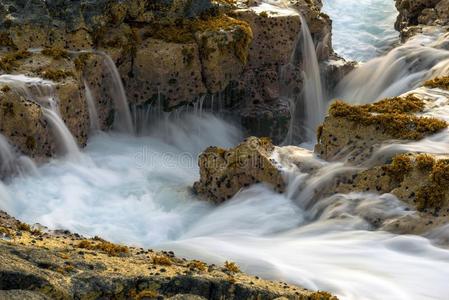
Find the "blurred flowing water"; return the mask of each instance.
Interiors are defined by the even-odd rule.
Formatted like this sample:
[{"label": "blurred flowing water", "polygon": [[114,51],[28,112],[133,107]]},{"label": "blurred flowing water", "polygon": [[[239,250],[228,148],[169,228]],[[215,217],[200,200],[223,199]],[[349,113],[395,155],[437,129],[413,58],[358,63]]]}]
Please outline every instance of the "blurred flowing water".
[{"label": "blurred flowing water", "polygon": [[[199,177],[197,155],[210,145],[230,147],[240,142],[244,136],[237,127],[201,110],[160,116],[140,137],[128,133],[145,125],[131,124],[119,85],[117,107],[122,108],[122,133],[107,133],[96,131],[76,161],[62,156],[27,173],[22,173],[0,184],[0,208],[25,222],[42,224],[52,229],[63,228],[89,236],[99,235],[111,241],[159,249],[174,250],[178,255],[204,260],[210,263],[222,263],[226,260],[236,261],[244,271],[270,279],[282,280],[312,289],[328,290],[343,299],[446,299],[449,292],[449,250],[434,246],[431,241],[447,239],[447,228],[433,231],[428,238],[410,235],[398,235],[378,230],[373,219],[387,223],[396,218],[416,213],[390,194],[355,193],[316,198],[315,191],[323,190],[336,175],[354,167],[338,162],[331,163],[320,160],[311,151],[285,148],[277,151],[288,151],[316,166],[318,170],[315,175],[304,174],[289,162],[283,162],[289,184],[286,194],[278,194],[261,184],[253,186],[239,193],[228,202],[217,207],[199,199],[191,192],[192,183]],[[357,10],[359,14],[373,13],[374,16],[357,15],[352,9],[361,3],[387,3],[380,1],[337,1],[350,12],[334,23],[336,27],[348,25],[348,33],[340,38],[341,46],[349,45],[350,31],[359,32],[355,16],[368,19],[362,22],[374,27],[371,31],[383,36],[376,22],[366,23],[380,18],[382,8]],[[449,144],[449,132],[445,132],[416,143],[388,145],[380,149],[378,155],[387,155],[415,149],[436,153],[447,151]],[[5,138],[0,138],[0,156],[5,162],[0,168],[9,168],[19,156]],[[447,98],[442,95],[440,103],[429,112],[438,117],[449,118]],[[416,71],[434,75],[445,68],[443,64],[435,70],[437,63],[423,64]],[[365,56],[364,47],[382,48],[369,43],[362,32],[365,44],[354,50],[346,49],[349,56],[355,53]],[[346,93],[354,92],[350,99],[364,98],[357,93],[355,84],[348,83],[348,87],[341,89]],[[373,92],[368,98],[372,101],[381,92]],[[95,116],[95,105],[91,106],[91,115]],[[139,119],[148,121],[147,113]]]},{"label": "blurred flowing water", "polygon": [[218,264],[228,260],[236,261],[245,271],[267,278],[287,281],[313,289],[328,290],[345,299],[443,299],[449,291],[446,281],[449,275],[449,251],[434,246],[426,238],[415,236],[401,236],[374,230],[371,220],[378,218],[385,220],[413,213],[391,195],[360,194],[339,195],[320,199],[313,198],[313,190],[322,189],[333,176],[346,168],[342,163],[328,163],[315,158],[312,153],[305,151],[296,154],[306,157],[323,171],[314,176],[305,175],[286,164],[286,169],[290,175],[289,191],[284,195],[276,194],[263,185],[256,185],[240,193],[227,203],[218,207],[197,199],[189,189],[198,176],[197,155],[209,145],[228,147],[237,144],[242,137],[238,129],[207,113],[201,116],[188,113],[168,122],[164,121],[154,125],[149,135],[138,137],[115,133],[100,133],[93,137],[77,162],[65,159],[55,160],[38,168],[38,175],[20,176],[0,187],[0,208],[28,223],[39,223],[52,228],[63,228],[89,236],[99,235],[113,241],[160,249],[173,250],[179,255]]},{"label": "blurred flowing water", "polygon": [[388,50],[398,41],[399,34],[394,28],[394,23],[398,13],[395,7],[395,1],[391,0],[323,0],[323,11],[329,15],[333,22],[333,47],[337,53],[346,59],[364,62],[385,53]]}]

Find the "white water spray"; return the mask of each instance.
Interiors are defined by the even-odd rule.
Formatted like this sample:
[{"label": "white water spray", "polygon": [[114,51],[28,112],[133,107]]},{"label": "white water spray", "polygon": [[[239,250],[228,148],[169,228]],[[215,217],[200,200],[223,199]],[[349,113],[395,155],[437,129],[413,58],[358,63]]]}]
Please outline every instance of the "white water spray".
[{"label": "white water spray", "polygon": [[86,101],[88,106],[89,115],[90,123],[90,129],[92,132],[96,132],[101,130],[101,126],[100,126],[98,114],[97,109],[95,105],[95,100],[92,93],[91,89],[88,83],[84,80],[83,83],[84,84]]},{"label": "white water spray", "polygon": [[114,62],[110,56],[103,52],[94,52],[103,58],[104,64],[108,71],[111,77],[112,82],[108,83],[111,88],[111,97],[114,103],[114,108],[116,109],[115,124],[118,130],[131,134],[135,132],[132,121],[131,114],[127,99],[126,93],[120,75],[116,66]]},{"label": "white water spray", "polygon": [[340,98],[352,103],[369,103],[387,97],[397,96],[421,85],[424,80],[443,74],[449,67],[449,51],[444,48],[449,39],[449,34],[443,35],[439,32],[432,31],[414,37],[401,46],[394,49],[384,56],[372,60],[360,66],[343,79],[337,87],[336,97]]},{"label": "white water spray", "polygon": [[28,100],[40,105],[44,116],[50,124],[54,134],[58,146],[62,148],[63,154],[73,159],[78,159],[80,156],[80,151],[75,139],[60,116],[59,107],[59,100],[55,91],[54,83],[50,81],[39,78],[20,75],[0,75],[0,82],[6,83],[10,87]]},{"label": "white water spray", "polygon": [[302,60],[304,72],[304,80],[303,95],[305,111],[305,125],[307,141],[313,141],[315,138],[315,130],[322,121],[324,114],[324,99],[319,66],[315,46],[306,21],[304,17],[300,14],[301,26],[301,46]]},{"label": "white water spray", "polygon": [[299,174],[290,196],[277,194],[265,187],[257,185],[243,191],[227,203],[218,207],[196,199],[189,188],[198,175],[197,154],[209,145],[230,146],[239,142],[241,138],[235,128],[205,113],[201,117],[189,114],[171,122],[168,128],[165,123],[156,124],[150,136],[140,138],[120,135],[100,135],[93,138],[87,148],[85,155],[92,159],[74,163],[61,161],[40,168],[41,176],[16,179],[7,186],[7,192],[15,197],[6,207],[11,214],[31,223],[38,222],[52,228],[64,228],[90,236],[99,235],[113,241],[175,251],[179,255],[220,264],[229,259],[237,262],[245,271],[267,278],[286,281],[310,288],[331,291],[343,299],[385,299],[386,294],[395,299],[443,299],[449,291],[446,281],[449,275],[449,251],[437,248],[424,238],[413,236],[400,236],[375,230],[372,220],[388,221],[414,212],[391,195],[377,195],[365,193],[333,196],[310,201],[313,190],[323,188],[331,176],[346,168],[340,163],[328,163],[318,160],[308,151],[296,153],[299,158],[304,156],[308,163],[322,170],[315,175]]}]

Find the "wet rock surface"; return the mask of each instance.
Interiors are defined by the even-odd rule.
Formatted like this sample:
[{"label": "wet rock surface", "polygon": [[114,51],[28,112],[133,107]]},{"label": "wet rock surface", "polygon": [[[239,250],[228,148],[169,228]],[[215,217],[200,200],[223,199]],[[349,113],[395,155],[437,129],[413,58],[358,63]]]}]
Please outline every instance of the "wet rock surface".
[{"label": "wet rock surface", "polygon": [[400,31],[403,37],[410,36],[410,31],[415,32],[413,31],[419,30],[419,25],[433,25],[438,26],[447,25],[449,22],[449,2],[446,0],[396,0],[396,6],[399,12],[395,25],[395,28]]},{"label": "wet rock surface", "polygon": [[[395,140],[418,140],[430,135],[438,133],[447,128],[448,124],[443,120],[425,115],[425,100],[412,93],[394,98],[388,98],[373,104],[354,106],[338,101],[331,105],[329,113],[324,122],[317,130],[317,144],[314,150],[319,156],[327,160],[337,160],[344,159],[350,162],[359,163],[366,161],[383,142]],[[417,112],[423,114],[418,116]]]},{"label": "wet rock surface", "polygon": [[[202,97],[218,99],[215,106],[230,112],[251,135],[268,136],[276,143],[280,143],[287,133],[290,116],[287,109],[284,87],[279,83],[287,82],[290,97],[300,96],[302,88],[302,64],[286,75],[282,70],[290,61],[300,30],[300,19],[298,13],[291,9],[277,7],[256,1],[249,3],[226,1],[154,1],[138,0],[116,1],[22,1],[8,0],[0,3],[0,74],[24,74],[35,77],[45,77],[55,83],[57,95],[60,99],[61,116],[80,146],[86,145],[90,122],[86,102],[86,84],[90,91],[97,109],[101,129],[110,129],[115,116],[114,95],[110,73],[105,64],[104,54],[109,55],[116,64],[131,106],[145,107],[161,105],[163,110],[170,111],[182,105],[190,105]],[[21,152],[39,159],[54,155],[57,147],[41,116],[40,108],[27,99],[17,100],[5,92],[2,102],[26,103],[24,114],[34,128],[26,128],[9,114],[5,123],[16,123],[17,132],[12,132],[11,125],[1,125],[0,130]],[[316,44],[320,44],[318,59],[323,62],[334,58],[330,37],[331,21],[321,10],[321,1],[294,0],[289,5],[304,15]],[[331,77],[343,64],[329,68],[323,67],[323,71]],[[253,119],[261,120],[256,126]],[[28,49],[39,49],[29,53]]]},{"label": "wet rock surface", "polygon": [[[221,203],[241,189],[260,181],[270,185],[277,190],[284,193],[289,173],[309,177],[312,183],[314,176],[327,176],[322,172],[328,164],[342,164],[336,170],[335,174],[323,181],[323,185],[313,191],[311,199],[321,199],[337,194],[361,193],[392,194],[410,209],[410,213],[384,220],[380,217],[371,221],[373,227],[403,234],[426,234],[448,222],[449,214],[449,160],[447,155],[427,153],[418,146],[420,142],[437,134],[446,134],[447,128],[446,117],[444,108],[448,106],[448,81],[447,76],[427,81],[423,86],[399,97],[385,99],[372,104],[362,105],[350,105],[340,101],[335,103],[330,107],[328,115],[318,131],[318,141],[314,153],[296,146],[276,147],[270,144],[260,144],[260,140],[255,138],[249,139],[249,143],[254,142],[256,152],[241,151],[239,156],[241,168],[235,169],[232,160],[226,161],[226,150],[212,147],[206,150],[200,158],[200,167],[201,179],[194,187],[210,201]],[[249,180],[241,174],[260,174],[273,169],[278,170],[275,176],[261,176],[254,180]],[[264,164],[251,164],[252,159],[261,155],[266,155],[269,168]],[[229,151],[232,155],[248,145],[244,143]],[[282,189],[276,189],[277,179],[282,183]],[[416,152],[400,149],[398,141],[404,149],[416,149]],[[222,178],[227,180],[222,188]],[[408,142],[417,145],[407,147]]]},{"label": "wet rock surface", "polygon": [[211,147],[205,150],[199,157],[200,175],[200,180],[194,184],[194,191],[199,194],[216,203],[221,203],[229,199],[233,196],[241,189],[256,183],[262,182],[268,184],[281,193],[285,186],[280,167],[276,165],[276,161],[271,157],[275,149],[275,147],[268,138],[262,138],[250,137],[233,149],[224,149],[216,147]]},{"label": "wet rock surface", "polygon": [[79,235],[61,231],[50,232],[45,229],[35,229],[10,217],[5,212],[0,212],[0,257],[2,262],[0,266],[0,298],[5,299],[159,299],[186,299],[190,300],[209,299],[273,299],[283,297],[287,299],[337,299],[327,293],[310,291],[278,282],[272,282],[242,273],[234,263],[228,262],[224,266],[208,265],[199,261],[190,261],[177,257],[171,252],[160,252],[112,244],[99,238],[87,239]]}]

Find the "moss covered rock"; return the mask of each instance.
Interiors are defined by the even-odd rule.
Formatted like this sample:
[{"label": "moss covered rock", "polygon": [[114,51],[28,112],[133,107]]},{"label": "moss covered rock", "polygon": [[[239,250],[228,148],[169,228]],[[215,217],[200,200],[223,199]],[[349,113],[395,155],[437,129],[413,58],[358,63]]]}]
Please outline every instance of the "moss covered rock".
[{"label": "moss covered rock", "polygon": [[329,110],[329,114],[322,125],[318,129],[317,137],[318,143],[315,148],[315,152],[327,160],[345,158],[353,162],[361,162],[368,158],[373,152],[376,146],[389,140],[418,140],[441,131],[449,125],[443,120],[423,115],[416,115],[416,113],[425,113],[425,102],[422,98],[409,94],[404,96],[385,99],[374,104],[362,105],[351,105],[338,101],[332,104]]}]

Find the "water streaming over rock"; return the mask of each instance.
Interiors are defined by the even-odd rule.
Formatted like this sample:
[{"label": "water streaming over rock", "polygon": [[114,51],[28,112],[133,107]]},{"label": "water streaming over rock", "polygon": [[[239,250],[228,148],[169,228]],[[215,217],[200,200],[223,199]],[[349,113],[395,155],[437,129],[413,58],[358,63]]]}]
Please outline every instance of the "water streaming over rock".
[{"label": "water streaming over rock", "polygon": [[[287,173],[289,181],[287,193],[280,195],[261,185],[255,185],[239,193],[227,203],[217,207],[196,198],[189,189],[198,176],[197,155],[209,145],[229,147],[241,142],[242,134],[237,128],[206,112],[203,108],[205,99],[199,99],[191,112],[177,111],[170,114],[161,114],[160,107],[133,108],[134,120],[142,120],[133,127],[147,132],[141,137],[116,133],[98,134],[92,137],[82,156],[88,158],[78,161],[60,160],[39,167],[40,176],[15,177],[7,186],[0,184],[0,208],[25,221],[32,223],[38,222],[52,228],[62,228],[90,236],[98,235],[109,240],[168,250],[175,250],[176,254],[220,264],[227,260],[236,261],[244,270],[263,277],[291,282],[310,288],[331,291],[343,299],[444,299],[449,292],[449,250],[434,246],[426,237],[386,233],[375,220],[386,223],[396,218],[417,213],[389,194],[357,193],[320,197],[318,191],[323,190],[336,175],[355,167],[339,162],[330,163],[320,160],[310,151],[285,147],[277,151],[293,151],[295,155],[308,161],[317,171],[312,175],[304,173],[287,161],[281,162]],[[369,79],[380,78],[380,74],[372,74],[378,61],[351,75],[342,89],[352,101],[370,101],[381,96],[381,89],[401,85],[401,78],[414,85],[413,74],[421,76],[418,81],[428,76],[433,76],[445,69],[439,47],[424,47],[423,53],[432,54],[427,64],[426,56],[413,56],[412,50],[403,49],[385,59],[390,62],[400,61],[392,67],[386,61],[383,66],[389,80],[371,88]],[[449,147],[449,131],[412,143],[386,145],[379,150],[378,155],[421,149],[426,152],[446,152]],[[430,113],[448,119],[447,95],[443,93],[440,98],[446,105],[437,105]],[[52,108],[48,93],[39,88],[33,91],[32,97],[40,100],[47,109]],[[443,228],[428,234],[429,238],[444,239],[446,235]],[[314,46],[309,40],[308,47],[300,53],[309,53],[304,59],[313,58]],[[126,120],[127,102],[121,94],[118,107],[122,106]],[[367,94],[357,90],[356,81],[363,77],[359,83],[364,85]],[[312,75],[305,75],[312,79],[317,75],[315,65],[311,62]],[[310,86],[314,97],[318,97],[316,87]],[[23,82],[30,79],[22,78],[17,85],[19,91]],[[0,139],[0,155],[10,156],[2,153],[4,144]],[[26,95],[30,91],[28,82],[23,91]],[[159,117],[153,120],[153,113],[157,113]],[[421,93],[431,93],[424,88]],[[416,44],[415,50],[423,47]],[[402,88],[395,88],[397,94]],[[318,109],[311,114],[318,115]]]},{"label": "water streaming over rock", "polygon": [[303,98],[305,111],[305,122],[306,136],[308,141],[313,141],[315,138],[315,130],[322,121],[324,114],[325,102],[321,79],[320,71],[315,46],[306,21],[304,17],[300,14],[301,24],[301,34],[300,41],[304,74]]},{"label": "water streaming over rock", "polygon": [[8,142],[4,136],[0,134],[0,174],[4,174],[10,172],[14,169],[14,165],[15,157],[13,150]]},{"label": "water streaming over rock", "polygon": [[325,101],[316,49],[305,18],[298,12],[296,12],[299,16],[301,23],[301,27],[293,50],[288,64],[282,67],[281,72],[281,81],[285,82],[290,72],[294,72],[294,70],[300,64],[302,65],[303,75],[303,81],[302,92],[300,97],[284,93],[283,97],[288,101],[291,119],[287,136],[283,144],[291,144],[300,141],[314,141],[315,137],[315,130],[321,121],[324,115]]},{"label": "water streaming over rock", "polygon": [[121,131],[127,133],[133,134],[135,132],[133,124],[125,90],[117,67],[114,62],[110,56],[103,52],[94,52],[99,55],[103,58],[104,64],[111,78],[110,77],[111,82],[103,84],[107,84],[111,91],[110,96],[113,100],[116,113],[114,121],[116,129]]},{"label": "water streaming over rock", "polygon": [[90,130],[93,132],[99,131],[101,128],[99,121],[99,119],[97,109],[95,104],[95,100],[90,87],[88,83],[84,80],[83,83],[84,84],[86,101],[88,106],[90,125]]},{"label": "water streaming over rock", "polygon": [[14,90],[26,99],[37,104],[41,107],[44,117],[50,124],[52,129],[58,146],[60,147],[63,154],[71,158],[75,159],[80,157],[80,151],[75,139],[60,116],[59,107],[59,100],[56,93],[54,83],[50,81],[35,77],[30,77],[23,75],[0,75],[0,82],[5,83]]},{"label": "water streaming over rock", "polygon": [[178,255],[219,263],[230,259],[237,262],[244,270],[263,277],[292,282],[309,288],[333,291],[342,299],[384,299],[385,294],[397,299],[426,299],[439,298],[449,292],[446,279],[449,274],[449,251],[434,247],[426,238],[414,236],[400,236],[376,230],[371,221],[377,219],[387,222],[391,219],[415,213],[391,195],[378,195],[367,193],[359,193],[321,198],[314,197],[314,190],[323,189],[334,176],[348,167],[341,163],[330,163],[319,160],[310,151],[297,152],[298,157],[305,157],[321,171],[312,176],[300,172],[286,162],[282,162],[291,177],[288,192],[284,195],[277,194],[262,185],[256,185],[240,193],[227,203],[218,207],[195,198],[189,187],[198,176],[197,155],[208,145],[231,146],[241,141],[241,135],[236,128],[206,113],[201,116],[186,113],[167,125],[164,121],[154,124],[151,133],[143,138],[116,134],[101,134],[92,139],[84,154],[91,159],[76,163],[64,161],[40,167],[41,176],[14,179],[5,190],[14,201],[0,203],[0,207],[25,221],[41,223],[52,228],[64,228],[90,236],[99,235],[110,240],[175,251]]},{"label": "water streaming over rock", "polygon": [[338,86],[336,92],[336,97],[340,98],[352,103],[367,103],[387,97],[397,96],[407,91],[420,86],[424,80],[445,73],[449,67],[449,53],[447,46],[449,39],[448,33],[443,35],[438,31],[433,30],[413,37],[404,44],[398,47],[381,57],[372,60],[360,66],[343,79]]},{"label": "water streaming over rock", "polygon": [[[24,176],[28,174],[37,175],[38,173],[36,165],[31,159],[25,156],[21,155],[13,148],[5,137],[0,133],[0,178],[9,176],[12,174],[17,175]],[[0,198],[1,200],[1,192],[3,191],[0,191]]]}]

